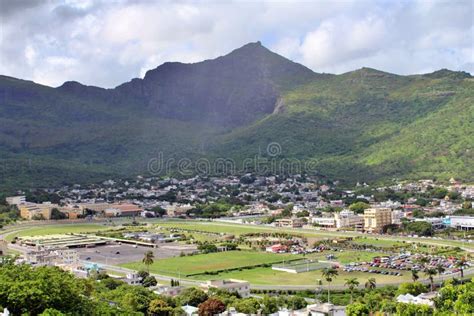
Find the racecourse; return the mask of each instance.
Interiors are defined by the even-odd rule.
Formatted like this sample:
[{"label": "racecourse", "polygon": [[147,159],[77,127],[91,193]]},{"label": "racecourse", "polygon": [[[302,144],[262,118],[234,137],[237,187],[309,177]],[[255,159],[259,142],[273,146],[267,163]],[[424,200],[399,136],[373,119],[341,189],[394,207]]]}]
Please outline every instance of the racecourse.
[{"label": "racecourse", "polygon": [[[157,248],[155,262],[148,267],[141,263],[140,254],[150,249],[139,247],[124,251],[121,255],[100,253],[93,251],[79,250],[82,255],[90,257],[92,261],[101,264],[106,270],[122,275],[127,272],[147,269],[160,280],[181,279],[184,284],[194,284],[211,279],[241,279],[249,281],[254,289],[313,289],[322,278],[321,272],[317,270],[295,274],[286,272],[272,270],[271,265],[285,261],[301,259],[302,255],[284,254],[274,254],[249,250],[180,256],[178,251],[167,256]],[[363,234],[355,232],[339,232],[310,229],[279,228],[261,225],[252,225],[218,221],[182,220],[153,220],[139,220],[150,224],[150,228],[181,229],[192,231],[196,237],[202,238],[206,233],[222,236],[229,235],[239,236],[247,233],[264,232],[283,232],[316,240],[346,237],[357,237],[354,242],[360,244],[369,244],[380,247],[402,246],[408,243],[415,243],[427,246],[447,246],[453,248],[458,247],[467,252],[474,252],[474,244],[453,240]],[[11,241],[16,237],[74,233],[85,233],[92,234],[102,231],[117,229],[127,219],[113,219],[115,220],[73,221],[49,221],[25,222],[0,229],[0,238]],[[398,276],[341,271],[330,286],[343,287],[345,279],[355,277],[363,283],[370,277],[376,278],[378,285],[396,285],[410,280],[410,271],[404,271]],[[350,262],[371,261],[373,257],[383,255],[383,253],[345,250],[334,254],[337,258],[334,263],[345,264]],[[323,261],[329,252],[318,254],[309,254],[306,258]],[[15,252],[25,251],[19,245],[9,244],[10,251]],[[460,276],[456,275],[444,275],[435,277],[437,281]],[[474,269],[466,269],[465,276],[474,273]],[[118,250],[126,245],[116,246]],[[127,253],[134,254],[128,257]]]}]

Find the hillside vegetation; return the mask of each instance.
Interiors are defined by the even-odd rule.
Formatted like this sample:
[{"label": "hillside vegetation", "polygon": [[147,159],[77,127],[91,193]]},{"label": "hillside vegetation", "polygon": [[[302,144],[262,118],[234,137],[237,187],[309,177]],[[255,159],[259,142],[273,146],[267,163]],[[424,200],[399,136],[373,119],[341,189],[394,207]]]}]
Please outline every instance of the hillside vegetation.
[{"label": "hillside vegetation", "polygon": [[[474,181],[474,79],[467,73],[442,70],[426,75],[401,76],[366,68],[339,75],[317,74],[268,50],[259,43],[250,43],[225,56],[195,64],[166,63],[148,72],[143,79],[134,79],[113,89],[103,89],[69,81],[57,89],[10,77],[0,76],[0,188],[11,188],[48,186],[66,183],[98,181],[115,176],[130,176],[148,173],[148,161],[161,153],[165,159],[232,158],[239,164],[249,158],[296,159],[303,165],[311,162],[311,171],[327,177],[352,183],[359,181],[384,181],[394,178],[457,178]],[[277,142],[280,149],[277,155],[269,155],[266,148],[272,142]]]}]

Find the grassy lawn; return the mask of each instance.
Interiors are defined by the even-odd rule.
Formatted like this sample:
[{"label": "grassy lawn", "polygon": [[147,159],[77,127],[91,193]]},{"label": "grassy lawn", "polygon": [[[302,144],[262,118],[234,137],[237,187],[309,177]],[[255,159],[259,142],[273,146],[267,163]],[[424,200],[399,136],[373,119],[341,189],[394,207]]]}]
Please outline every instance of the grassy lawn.
[{"label": "grassy lawn", "polygon": [[[280,262],[286,260],[301,258],[301,256],[288,254],[276,254],[259,252],[241,251],[233,251],[229,252],[223,252],[190,256],[169,258],[155,261],[150,267],[150,272],[160,274],[173,276],[184,275],[209,271],[214,271],[232,268],[244,267],[245,266],[271,263]],[[120,266],[137,270],[146,269],[146,266],[140,262],[124,263]]]},{"label": "grassy lawn", "polygon": [[387,248],[395,246],[407,246],[407,244],[400,241],[396,241],[383,239],[374,238],[361,237],[357,238],[354,238],[353,243],[360,244],[367,244],[376,246],[381,247],[387,247]]},{"label": "grassy lawn", "polygon": [[[323,280],[323,285],[326,285],[326,283],[321,275],[321,271],[319,270],[295,274],[279,271],[275,271],[270,268],[257,268],[248,270],[235,271],[213,275],[211,279],[227,279],[231,278],[236,279],[246,280],[255,285],[316,285],[319,279]],[[377,281],[377,283],[382,284],[410,281],[410,276],[405,272],[401,277],[359,272],[347,272],[339,271],[339,274],[332,283],[332,285],[344,285],[345,279],[354,277],[358,279],[361,284],[363,284],[370,278],[374,277]],[[208,276],[200,275],[192,278],[199,280],[207,280],[211,278]]]},{"label": "grassy lawn", "polygon": [[347,264],[353,262],[365,262],[372,261],[373,258],[379,256],[385,256],[386,254],[379,252],[371,252],[363,251],[349,250],[340,252],[331,251],[326,251],[322,253],[312,254],[307,256],[308,258],[325,261],[326,260],[326,256],[330,254],[335,254],[336,259],[332,261],[336,262],[334,263],[338,262],[342,264]]},{"label": "grassy lawn", "polygon": [[5,239],[10,242],[14,237],[31,236],[53,235],[55,234],[78,233],[93,233],[98,231],[110,229],[110,227],[96,224],[68,224],[62,225],[52,225],[27,228],[23,230],[12,233],[6,236]]}]

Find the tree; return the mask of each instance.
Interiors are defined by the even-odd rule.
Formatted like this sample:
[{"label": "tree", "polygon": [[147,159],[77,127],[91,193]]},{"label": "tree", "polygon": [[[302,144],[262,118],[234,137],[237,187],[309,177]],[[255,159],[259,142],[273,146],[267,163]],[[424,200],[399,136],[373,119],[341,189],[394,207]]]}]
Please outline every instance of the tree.
[{"label": "tree", "polygon": [[418,221],[414,222],[411,222],[406,225],[406,230],[411,233],[414,233],[423,236],[430,236],[434,233],[433,232],[432,224],[429,223],[424,221]]},{"label": "tree", "polygon": [[420,282],[412,282],[408,283],[402,283],[399,287],[397,291],[397,295],[403,294],[401,295],[410,294],[416,296],[422,293],[426,293],[427,289],[425,285]]},{"label": "tree", "polygon": [[157,281],[155,277],[153,276],[148,276],[143,279],[142,280],[141,282],[144,287],[149,287],[157,285]]},{"label": "tree", "polygon": [[198,245],[198,250],[202,253],[204,254],[218,252],[218,249],[216,245],[207,243],[203,243],[203,244]]},{"label": "tree", "polygon": [[437,270],[434,268],[426,268],[424,271],[424,273],[428,278],[430,282],[430,290],[433,291],[434,281],[434,277],[437,273]]},{"label": "tree", "polygon": [[346,312],[347,316],[364,316],[369,315],[370,312],[366,304],[360,303],[361,302],[357,302],[351,304],[346,307]]},{"label": "tree", "polygon": [[436,267],[437,272],[440,277],[444,271],[445,272],[446,269],[440,264],[439,263]]},{"label": "tree", "polygon": [[413,282],[415,282],[419,279],[418,270],[412,269],[411,271],[411,275]]},{"label": "tree", "polygon": [[198,305],[198,314],[201,316],[211,316],[222,313],[226,310],[226,306],[225,305],[221,300],[214,298],[209,298],[204,302]]},{"label": "tree", "polygon": [[355,202],[349,206],[349,209],[355,213],[359,214],[364,212],[364,210],[370,207],[370,205],[364,202]]},{"label": "tree", "polygon": [[465,257],[461,257],[456,263],[456,267],[460,269],[460,272],[461,282],[463,282],[464,274],[464,269],[469,266],[467,261]]},{"label": "tree", "polygon": [[173,310],[173,308],[168,305],[164,300],[160,299],[155,299],[150,302],[148,309],[148,313],[153,316],[166,316],[170,315]]},{"label": "tree", "polygon": [[155,214],[155,216],[157,216],[161,217],[167,214],[167,211],[163,208],[160,206],[156,206],[152,208],[149,210]]},{"label": "tree", "polygon": [[242,299],[235,301],[234,306],[238,312],[248,314],[257,314],[260,308],[260,304],[258,300],[255,298],[252,297],[248,298]]},{"label": "tree", "polygon": [[321,273],[323,277],[328,283],[328,303],[330,303],[330,285],[334,278],[338,275],[338,271],[335,269],[331,267],[332,268],[327,268],[323,269]]},{"label": "tree", "polygon": [[376,288],[376,279],[374,278],[369,278],[365,284],[365,288],[371,290]]},{"label": "tree", "polygon": [[203,291],[197,288],[192,287],[194,288],[188,288],[182,291],[182,293],[178,296],[178,300],[181,304],[182,305],[188,305],[197,306],[207,300],[208,298],[207,294]]},{"label": "tree", "polygon": [[51,211],[51,219],[54,220],[58,220],[65,219],[68,217],[62,212],[58,210],[60,209],[56,208],[53,208]]},{"label": "tree", "polygon": [[301,297],[297,296],[291,296],[286,299],[286,304],[288,309],[293,310],[298,310],[303,308],[307,306],[307,303],[305,299]]},{"label": "tree", "polygon": [[152,251],[147,251],[145,254],[143,260],[142,258],[142,262],[147,266],[147,271],[149,274],[149,267],[154,261],[154,255]]},{"label": "tree", "polygon": [[467,201],[467,200],[463,202],[462,207],[462,208],[467,210],[468,209],[472,209],[472,205],[473,205],[472,201]]},{"label": "tree", "polygon": [[82,314],[86,306],[84,289],[81,283],[71,274],[63,271],[56,267],[33,267],[29,265],[15,265],[7,260],[0,264],[0,304],[3,308],[7,308],[14,315],[19,315],[26,314],[37,315],[49,308],[50,309],[55,309],[64,313],[71,313]]},{"label": "tree", "polygon": [[57,310],[53,308],[48,308],[44,310],[39,316],[65,316],[65,314],[60,311]]},{"label": "tree", "polygon": [[271,297],[267,295],[265,295],[262,300],[261,303],[262,310],[262,314],[267,315],[273,314],[277,312],[279,310],[279,306],[286,304],[286,300],[283,299],[283,297],[279,297],[278,299],[274,297]]},{"label": "tree", "polygon": [[429,316],[433,315],[433,310],[430,306],[421,304],[412,304],[398,303],[397,306],[396,310],[396,315],[399,316]]},{"label": "tree", "polygon": [[353,301],[353,295],[354,289],[355,289],[359,286],[360,282],[356,279],[358,278],[348,278],[350,279],[346,279],[345,285],[349,288],[350,292],[350,301],[351,305]]}]

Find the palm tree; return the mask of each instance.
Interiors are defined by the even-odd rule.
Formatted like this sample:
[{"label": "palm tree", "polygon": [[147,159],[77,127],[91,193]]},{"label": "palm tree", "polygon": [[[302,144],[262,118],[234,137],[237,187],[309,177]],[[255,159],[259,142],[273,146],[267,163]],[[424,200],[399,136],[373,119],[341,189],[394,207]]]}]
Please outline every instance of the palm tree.
[{"label": "palm tree", "polygon": [[338,274],[338,271],[334,268],[330,267],[332,268],[326,268],[322,270],[322,275],[328,283],[328,303],[330,303],[330,284],[333,280]]},{"label": "palm tree", "polygon": [[147,251],[144,255],[144,259],[143,257],[142,262],[147,266],[147,270],[149,274],[149,267],[154,261],[154,255],[152,251]]},{"label": "palm tree", "polygon": [[443,265],[439,264],[436,267],[437,272],[440,277],[442,273],[445,272],[446,269],[445,269]]},{"label": "palm tree", "polygon": [[422,257],[419,259],[418,260],[419,263],[425,267],[428,262],[430,261],[428,257],[422,256],[424,257]]},{"label": "palm tree", "polygon": [[456,263],[456,267],[460,269],[461,284],[462,283],[463,283],[464,274],[464,270],[467,266],[468,268],[468,263],[465,257],[461,257]]},{"label": "palm tree", "polygon": [[376,286],[376,279],[374,278],[369,278],[367,282],[365,283],[365,287],[366,289],[370,289],[370,290],[375,288]]},{"label": "palm tree", "polygon": [[415,282],[419,279],[418,270],[413,269],[412,271],[411,269],[411,273],[413,282]]},{"label": "palm tree", "polygon": [[430,290],[433,291],[433,287],[434,277],[437,273],[437,270],[434,268],[426,268],[424,271],[425,274],[428,278],[430,282]]},{"label": "palm tree", "polygon": [[348,278],[350,279],[346,279],[345,285],[349,288],[350,292],[350,302],[352,305],[353,299],[353,293],[354,289],[358,287],[360,283],[357,279],[358,278]]}]

